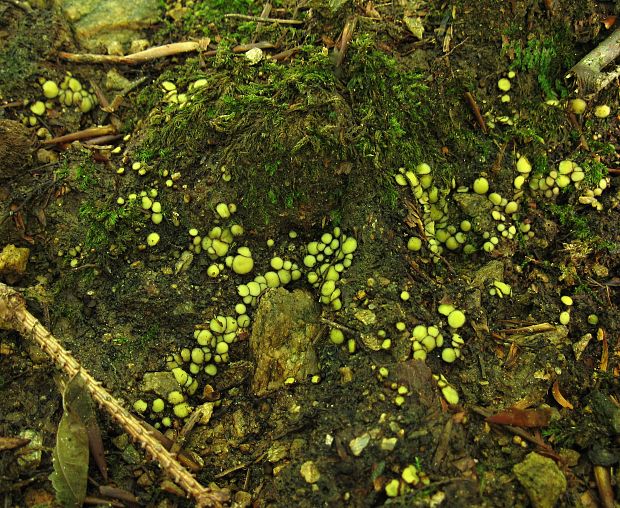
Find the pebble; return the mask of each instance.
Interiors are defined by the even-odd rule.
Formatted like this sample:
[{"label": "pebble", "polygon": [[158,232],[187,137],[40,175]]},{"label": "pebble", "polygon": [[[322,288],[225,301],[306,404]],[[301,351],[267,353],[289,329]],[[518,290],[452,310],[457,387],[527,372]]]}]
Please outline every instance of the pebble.
[{"label": "pebble", "polygon": [[370,441],[370,434],[367,432],[353,439],[349,443],[349,447],[351,451],[354,456],[359,456],[367,446]]},{"label": "pebble", "polygon": [[300,470],[301,475],[307,483],[312,484],[316,483],[320,478],[320,472],[316,464],[312,461],[306,461],[301,465]]}]

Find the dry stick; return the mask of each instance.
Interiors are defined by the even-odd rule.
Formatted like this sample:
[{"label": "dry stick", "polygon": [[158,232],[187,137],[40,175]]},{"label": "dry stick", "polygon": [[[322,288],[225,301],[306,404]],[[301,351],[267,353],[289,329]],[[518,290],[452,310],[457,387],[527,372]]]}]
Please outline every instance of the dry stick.
[{"label": "dry stick", "polygon": [[219,507],[229,498],[227,490],[215,491],[204,487],[182,466],[171,453],[148,432],[138,419],[122,406],[120,402],[107,392],[96,379],[94,379],[39,321],[27,310],[24,298],[13,288],[0,283],[0,328],[15,330],[34,341],[70,379],[79,374],[93,399],[128,433],[131,438],[139,442],[149,455],[158,462],[164,471],[195,500],[198,507]]},{"label": "dry stick", "polygon": [[580,146],[585,150],[589,151],[590,149],[587,141],[583,133],[581,126],[578,121],[575,114],[571,111],[567,109],[567,115],[570,123],[573,128],[579,133],[580,141]]},{"label": "dry stick", "polygon": [[487,134],[487,129],[485,121],[481,113],[478,105],[473,95],[469,92],[465,92],[464,96],[468,103],[477,122],[483,133]]},{"label": "dry stick", "polygon": [[[260,18],[264,19],[268,18],[271,12],[272,8],[272,4],[268,2],[263,5],[262,13],[261,11]],[[256,38],[258,37],[259,27],[257,26],[254,31],[253,37],[251,42],[256,42]]]},{"label": "dry stick", "polygon": [[285,50],[272,56],[271,59],[275,61],[282,61],[287,59],[291,57],[301,50],[301,46],[298,46]]},{"label": "dry stick", "polygon": [[232,18],[250,21],[266,23],[273,23],[293,25],[301,25],[304,23],[302,20],[288,19],[273,18],[247,15],[231,13],[223,15],[226,18]]},{"label": "dry stick", "polygon": [[354,17],[347,20],[343,29],[341,37],[341,41],[336,54],[336,60],[335,64],[336,68],[340,67],[345,57],[349,44],[351,40],[356,27],[357,21],[357,17]]},{"label": "dry stick", "polygon": [[77,63],[109,63],[133,65],[156,59],[194,51],[206,51],[211,40],[207,38],[196,41],[190,41],[174,43],[150,48],[146,50],[124,56],[114,55],[90,54],[80,54],[64,52],[59,52],[58,56],[63,59]]},{"label": "dry stick", "polygon": [[83,143],[86,145],[93,146],[97,148],[102,148],[102,145],[108,145],[108,146],[112,143],[121,139],[124,137],[122,134],[112,134],[89,139]]},{"label": "dry stick", "polygon": [[601,466],[594,466],[594,475],[601,500],[603,508],[614,508],[615,505],[614,500],[614,495],[609,468]]},{"label": "dry stick", "polygon": [[569,72],[566,78],[575,77],[578,87],[586,91],[598,92],[608,86],[612,81],[620,76],[620,66],[605,74],[601,71],[614,60],[620,53],[620,28],[618,28],[595,48],[577,63]]},{"label": "dry stick", "polygon": [[507,329],[497,330],[497,333],[502,333],[507,335],[516,334],[529,334],[540,333],[554,330],[555,326],[548,323],[542,323],[540,324],[533,325],[516,328],[511,328]]},{"label": "dry stick", "polygon": [[[259,42],[239,45],[232,48],[233,53],[243,53],[253,48],[268,49],[277,47],[272,43],[265,41]],[[208,57],[214,56],[217,54],[217,50],[210,50],[202,53],[203,56]]]},{"label": "dry stick", "polygon": [[107,125],[105,126],[90,128],[47,140],[42,141],[42,144],[46,145],[70,143],[74,141],[93,138],[117,133],[113,125]]}]

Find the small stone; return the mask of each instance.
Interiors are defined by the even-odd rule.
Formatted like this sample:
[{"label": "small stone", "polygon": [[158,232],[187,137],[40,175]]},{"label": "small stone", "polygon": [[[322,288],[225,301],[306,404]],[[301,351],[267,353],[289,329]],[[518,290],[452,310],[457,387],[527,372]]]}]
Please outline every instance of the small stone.
[{"label": "small stone", "polygon": [[234,496],[234,505],[240,508],[246,508],[252,505],[252,494],[248,492],[242,491],[237,491]]},{"label": "small stone", "polygon": [[320,472],[316,464],[312,461],[306,461],[301,465],[300,472],[301,475],[307,483],[312,484],[316,483],[320,478]]},{"label": "small stone", "polygon": [[258,48],[252,48],[245,53],[245,58],[249,61],[250,65],[254,65],[260,62],[263,58],[263,53],[262,49]]},{"label": "small stone", "polygon": [[358,311],[354,314],[355,318],[361,322],[366,325],[370,325],[376,323],[376,314],[370,310],[363,309]]},{"label": "small stone", "polygon": [[11,244],[5,246],[0,254],[0,275],[22,276],[25,272],[30,252],[29,248],[21,248]]},{"label": "small stone", "polygon": [[253,329],[249,341],[249,346],[255,362],[255,367],[252,380],[252,391],[260,397],[277,390],[284,385],[285,380],[291,377],[301,381],[318,372],[318,359],[312,342],[320,326],[318,319],[321,311],[312,295],[304,291],[296,290],[290,293],[285,288],[277,288],[266,292],[261,299],[256,312]]},{"label": "small stone", "polygon": [[39,467],[42,459],[43,438],[42,434],[38,431],[30,429],[26,429],[19,433],[19,437],[21,438],[30,440],[29,443],[22,447],[21,452],[17,460],[20,467],[27,469],[35,469]]},{"label": "small stone", "polygon": [[560,497],[565,493],[567,486],[566,478],[555,462],[551,459],[533,452],[528,454],[525,460],[513,467],[513,471],[515,475],[528,494],[534,508],[553,508]]},{"label": "small stone", "polygon": [[380,444],[380,446],[381,450],[386,451],[392,451],[395,449],[398,439],[399,438],[393,437],[391,438],[383,438]]},{"label": "small stone", "polygon": [[176,380],[173,373],[169,371],[160,371],[156,372],[148,372],[144,374],[143,380],[140,386],[140,392],[153,393],[161,397],[167,397],[168,393],[180,390],[180,385]]},{"label": "small stone", "polygon": [[358,457],[370,442],[370,434],[366,432],[360,436],[353,439],[349,442],[349,446],[353,455]]}]

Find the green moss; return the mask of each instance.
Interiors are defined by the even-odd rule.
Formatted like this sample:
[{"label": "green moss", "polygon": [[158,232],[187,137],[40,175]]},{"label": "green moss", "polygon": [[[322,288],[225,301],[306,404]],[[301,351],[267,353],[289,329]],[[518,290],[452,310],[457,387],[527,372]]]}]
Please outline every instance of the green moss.
[{"label": "green moss", "polygon": [[95,177],[95,164],[91,162],[87,163],[84,163],[77,166],[75,172],[75,178],[77,186],[80,191],[84,192],[95,185],[97,181]]},{"label": "green moss", "polygon": [[574,57],[571,52],[570,34],[565,26],[557,23],[554,35],[550,36],[541,35],[537,37],[533,36],[526,41],[515,39],[503,45],[502,50],[503,54],[513,54],[514,58],[511,64],[512,69],[531,73],[535,76],[546,99],[565,98],[569,93],[563,83],[563,72],[572,65]]},{"label": "green moss", "polygon": [[575,208],[571,205],[568,204],[564,205],[552,204],[547,206],[551,213],[559,219],[561,225],[567,228],[570,232],[572,237],[579,240],[589,240],[592,236],[592,232],[588,223],[588,221],[584,216],[577,214]]},{"label": "green moss", "polygon": [[601,179],[607,176],[608,170],[606,166],[602,162],[591,159],[586,159],[579,163],[584,172],[585,176],[583,181],[583,185],[589,188],[593,188],[597,187]]},{"label": "green moss", "polygon": [[83,250],[94,259],[90,261],[107,266],[111,259],[120,256],[133,247],[136,243],[134,236],[134,228],[144,225],[144,215],[140,213],[139,207],[135,201],[131,201],[121,206],[107,204],[97,201],[88,200],[80,207],[78,215],[80,230],[85,232],[80,240],[83,245]]},{"label": "green moss", "polygon": [[358,156],[368,158],[377,169],[396,168],[403,166],[409,166],[428,159],[428,155],[434,148],[428,141],[423,126],[429,115],[426,86],[422,82],[422,75],[403,69],[395,59],[375,49],[373,39],[367,35],[362,35],[351,43],[351,57],[346,71],[348,78],[346,85],[358,133],[354,140]]},{"label": "green moss", "polygon": [[26,89],[31,89],[38,69],[37,62],[46,58],[51,47],[50,42],[52,36],[48,35],[50,28],[54,26],[53,20],[50,19],[51,11],[40,9],[35,16],[27,16],[18,9],[12,9],[16,12],[14,19],[7,15],[7,22],[3,25],[3,29],[12,35],[0,43],[0,97],[18,97],[18,94]]},{"label": "green moss", "polygon": [[246,201],[253,204],[255,215],[268,217],[284,208],[294,208],[310,201],[323,204],[327,211],[338,206],[339,190],[353,174],[362,179],[371,193],[379,192],[381,203],[395,207],[396,195],[389,176],[401,166],[414,166],[437,150],[423,126],[427,103],[424,99],[426,91],[420,76],[401,67],[396,60],[377,50],[370,36],[360,36],[351,43],[346,67],[339,75],[335,74],[333,63],[320,47],[304,45],[289,66],[267,61],[250,67],[242,56],[220,48],[212,73],[192,75],[181,68],[175,83],[181,88],[199,76],[207,80],[207,84],[190,95],[191,103],[180,110],[176,105],[164,105],[159,115],[153,115],[149,135],[143,148],[149,153],[159,153],[162,148],[175,146],[182,149],[168,152],[162,162],[181,171],[185,168],[197,178],[205,177],[194,170],[201,159],[212,162],[203,171],[213,171],[215,177],[224,166],[236,182],[242,182]]}]

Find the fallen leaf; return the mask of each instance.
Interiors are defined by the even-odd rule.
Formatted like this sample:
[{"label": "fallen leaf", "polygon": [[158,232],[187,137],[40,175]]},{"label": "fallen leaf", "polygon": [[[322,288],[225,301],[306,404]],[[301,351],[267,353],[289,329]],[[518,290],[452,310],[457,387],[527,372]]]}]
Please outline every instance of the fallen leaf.
[{"label": "fallen leaf", "polygon": [[105,452],[100,430],[98,424],[96,414],[96,409],[91,397],[84,384],[83,378],[77,374],[68,384],[65,389],[64,398],[64,404],[78,415],[86,428],[88,436],[89,446],[90,451],[95,462],[105,481],[108,479],[107,466],[105,458]]},{"label": "fallen leaf", "polygon": [[550,421],[552,412],[551,408],[527,409],[522,409],[510,408],[488,417],[485,420],[490,423],[515,426],[520,427],[544,427],[548,425]]},{"label": "fallen leaf", "polygon": [[602,341],[602,349],[600,362],[599,369],[603,372],[607,371],[608,364],[609,354],[608,342],[605,334],[603,329],[599,328],[597,332],[597,340]]},{"label": "fallen leaf", "polygon": [[412,34],[415,37],[419,40],[423,40],[424,27],[422,21],[420,17],[414,17],[404,16],[403,20],[407,28]]},{"label": "fallen leaf", "polygon": [[606,29],[610,29],[615,23],[616,21],[616,17],[615,15],[611,15],[606,17],[601,20]]},{"label": "fallen leaf", "polygon": [[552,389],[552,393],[555,400],[558,404],[564,408],[570,409],[574,409],[573,405],[569,401],[565,399],[560,390],[558,381],[556,380],[553,384]]},{"label": "fallen leaf", "polygon": [[53,466],[54,470],[50,476],[51,481],[56,493],[56,499],[62,507],[81,507],[86,495],[89,455],[88,448],[88,437],[86,429],[78,415],[65,409],[58,427],[56,445],[53,451]]}]

